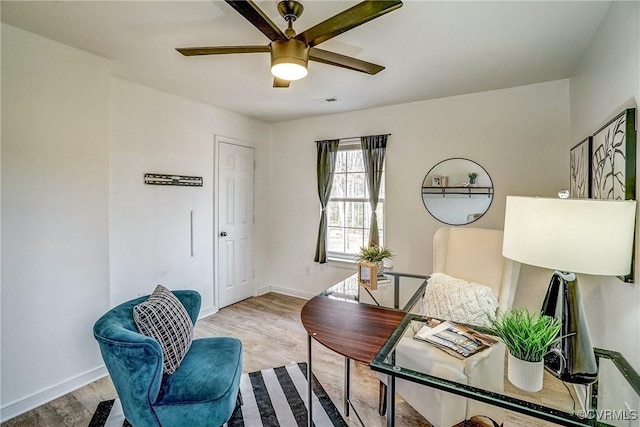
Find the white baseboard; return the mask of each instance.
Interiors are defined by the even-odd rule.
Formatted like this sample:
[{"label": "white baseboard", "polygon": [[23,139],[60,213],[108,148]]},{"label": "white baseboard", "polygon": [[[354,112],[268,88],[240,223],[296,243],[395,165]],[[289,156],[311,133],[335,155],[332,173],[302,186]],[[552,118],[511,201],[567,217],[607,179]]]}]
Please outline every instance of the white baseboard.
[{"label": "white baseboard", "polygon": [[45,404],[57,398],[74,391],[82,387],[108,375],[107,368],[103,365],[85,373],[33,394],[27,397],[8,404],[0,408],[0,422],[4,422],[19,415]]},{"label": "white baseboard", "polygon": [[286,288],[274,286],[270,286],[270,291],[277,293],[309,300],[310,299],[318,294],[302,291]]},{"label": "white baseboard", "polygon": [[271,286],[263,286],[265,287],[261,287],[258,289],[257,296],[260,296],[265,294],[271,292]]},{"label": "white baseboard", "polygon": [[203,318],[214,314],[218,312],[218,310],[216,306],[212,306],[205,309],[201,310],[198,316],[198,319],[202,319]]}]

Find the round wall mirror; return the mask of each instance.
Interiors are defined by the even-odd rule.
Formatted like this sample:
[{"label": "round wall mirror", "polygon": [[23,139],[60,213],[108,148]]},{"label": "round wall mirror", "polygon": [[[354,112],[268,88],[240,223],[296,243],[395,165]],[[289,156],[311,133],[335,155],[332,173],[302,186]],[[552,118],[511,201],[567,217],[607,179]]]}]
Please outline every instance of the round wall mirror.
[{"label": "round wall mirror", "polygon": [[422,184],[421,192],[423,203],[430,214],[439,221],[451,225],[462,225],[471,223],[479,219],[489,208],[493,199],[493,183],[488,173],[482,166],[475,162],[464,158],[451,158],[436,164],[427,174]]}]

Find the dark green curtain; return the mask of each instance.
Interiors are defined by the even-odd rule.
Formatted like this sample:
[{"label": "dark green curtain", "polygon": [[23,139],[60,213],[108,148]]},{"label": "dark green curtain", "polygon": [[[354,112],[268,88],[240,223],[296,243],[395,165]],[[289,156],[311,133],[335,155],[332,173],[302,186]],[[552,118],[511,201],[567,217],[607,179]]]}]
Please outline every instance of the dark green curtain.
[{"label": "dark green curtain", "polygon": [[365,136],[361,137],[361,144],[367,185],[369,192],[369,201],[371,208],[370,229],[368,246],[374,245],[379,246],[379,235],[376,211],[378,205],[380,189],[388,135],[373,135],[371,136]]},{"label": "dark green curtain", "polygon": [[314,261],[320,263],[327,263],[326,251],[327,229],[327,219],[326,206],[330,197],[332,187],[339,142],[339,140],[326,140],[324,141],[316,141],[317,147],[317,182],[318,194],[321,205],[321,216],[318,233],[318,236]]}]

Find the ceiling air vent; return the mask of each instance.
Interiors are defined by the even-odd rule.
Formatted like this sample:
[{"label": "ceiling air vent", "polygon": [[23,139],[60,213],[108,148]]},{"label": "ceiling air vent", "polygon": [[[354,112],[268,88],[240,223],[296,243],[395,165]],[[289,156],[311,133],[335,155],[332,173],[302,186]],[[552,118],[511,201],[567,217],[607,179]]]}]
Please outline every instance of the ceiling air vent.
[{"label": "ceiling air vent", "polygon": [[335,96],[330,96],[332,97],[321,98],[315,99],[311,102],[315,103],[320,104],[339,102],[339,98]]}]

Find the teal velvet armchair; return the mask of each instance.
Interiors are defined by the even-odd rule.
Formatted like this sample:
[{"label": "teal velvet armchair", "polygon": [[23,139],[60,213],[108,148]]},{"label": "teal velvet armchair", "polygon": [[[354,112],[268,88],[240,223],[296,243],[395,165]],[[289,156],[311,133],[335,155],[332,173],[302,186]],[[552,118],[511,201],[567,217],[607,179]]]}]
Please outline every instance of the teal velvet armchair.
[{"label": "teal velvet armchair", "polygon": [[[106,313],[94,324],[94,336],[98,342],[106,366],[121,401],[125,416],[134,427],[161,426],[221,426],[230,418],[239,400],[239,384],[242,371],[242,344],[238,339],[227,337],[218,337],[194,339],[179,367],[172,375],[163,374],[163,356],[160,344],[154,339],[139,333],[133,318],[133,307],[144,301],[148,297],[141,297],[121,304]],[[196,291],[174,291],[173,293],[185,307],[194,325],[201,306],[201,297]]]}]

